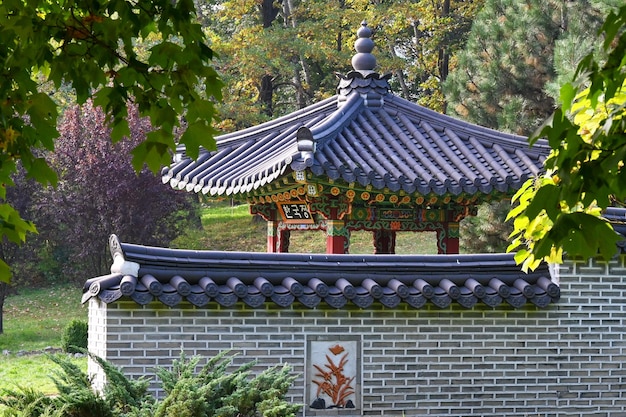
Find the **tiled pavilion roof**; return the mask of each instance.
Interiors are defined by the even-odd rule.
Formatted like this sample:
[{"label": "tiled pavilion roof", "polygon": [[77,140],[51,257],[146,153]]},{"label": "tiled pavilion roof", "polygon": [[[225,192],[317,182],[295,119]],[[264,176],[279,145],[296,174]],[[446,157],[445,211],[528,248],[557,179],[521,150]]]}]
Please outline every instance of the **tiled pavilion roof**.
[{"label": "tiled pavilion roof", "polygon": [[88,280],[84,287],[83,303],[95,296],[108,304],[126,298],[142,305],[157,300],[168,306],[175,306],[185,300],[199,307],[215,302],[226,307],[242,302],[255,309],[269,302],[285,308],[295,304],[312,309],[323,302],[334,308],[342,308],[349,303],[364,309],[376,302],[391,308],[403,303],[415,308],[422,308],[428,303],[444,309],[454,302],[469,309],[478,303],[493,307],[505,302],[517,308],[527,304],[544,307],[559,299],[560,290],[553,280],[546,264],[526,274],[515,263],[512,254],[442,255],[344,255],[199,251],[170,249],[122,243],[113,235],[110,240],[110,248],[114,260],[110,274]]},{"label": "tiled pavilion roof", "polygon": [[251,128],[217,137],[217,151],[202,151],[196,162],[187,157],[181,147],[174,163],[163,171],[162,180],[175,188],[214,196],[262,194],[262,188],[292,171],[309,171],[315,176],[361,186],[409,193],[442,195],[511,193],[518,189],[526,179],[540,172],[543,160],[550,150],[547,144],[541,141],[530,148],[525,137],[502,133],[440,114],[394,95],[390,90],[387,78],[374,72],[375,60],[371,54],[372,43],[369,28],[363,26],[358,32],[357,53],[353,59],[354,70],[340,80],[337,95],[290,114]]}]

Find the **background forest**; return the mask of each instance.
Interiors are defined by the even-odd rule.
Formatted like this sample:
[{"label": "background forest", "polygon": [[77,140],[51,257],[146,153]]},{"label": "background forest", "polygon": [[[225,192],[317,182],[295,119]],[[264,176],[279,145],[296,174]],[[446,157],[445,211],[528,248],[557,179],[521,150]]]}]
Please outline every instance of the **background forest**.
[{"label": "background forest", "polygon": [[[236,0],[228,1],[196,1],[198,19],[212,42],[211,47],[218,55],[214,64],[225,84],[217,127],[223,133],[248,127],[288,113],[335,94],[338,73],[349,72],[356,30],[364,19],[373,30],[379,73],[393,73],[391,82],[394,93],[431,109],[499,130],[528,135],[553,111],[560,84],[571,78],[580,59],[598,46],[595,34],[608,11],[621,5],[623,0]],[[36,223],[39,233],[21,247],[6,241],[0,243],[0,255],[14,268],[13,286],[82,281],[107,272],[110,261],[106,245],[109,234],[116,232],[123,241],[166,246],[180,235],[192,235],[200,228],[198,196],[172,190],[147,170],[137,175],[131,167],[129,150],[151,130],[150,123],[133,112],[129,113],[130,139],[111,145],[109,130],[103,127],[103,112],[89,103],[79,107],[72,96],[62,90],[47,90],[64,108],[56,150],[45,155],[60,176],[57,188],[46,188],[20,174],[6,197],[26,218]],[[503,251],[511,228],[503,221],[510,202],[481,207],[479,216],[464,221],[461,233],[471,237],[463,250],[476,252]],[[2,303],[9,286],[0,281],[0,333]]]}]

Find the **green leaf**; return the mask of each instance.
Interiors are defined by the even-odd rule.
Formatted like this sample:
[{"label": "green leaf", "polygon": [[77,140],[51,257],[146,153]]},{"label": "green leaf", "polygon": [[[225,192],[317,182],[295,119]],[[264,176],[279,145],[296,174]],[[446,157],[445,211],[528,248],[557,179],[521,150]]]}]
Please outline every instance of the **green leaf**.
[{"label": "green leaf", "polygon": [[[523,263],[531,254],[527,249],[520,249],[515,253],[514,257],[515,263],[519,264]],[[518,245],[514,246],[517,247],[517,246]]]},{"label": "green leaf", "polygon": [[37,231],[33,223],[22,219],[18,212],[9,204],[5,203],[0,205],[0,234],[7,237],[12,243],[21,244],[25,241],[27,233],[36,233]]},{"label": "green leaf", "polygon": [[56,128],[57,116],[58,116],[56,104],[47,94],[39,93],[32,96],[28,102],[27,114],[30,116],[30,122],[35,129],[39,141],[47,150],[54,150],[54,139],[59,135]]},{"label": "green leaf", "polygon": [[131,153],[133,156],[131,162],[136,172],[141,171],[145,165],[154,173],[158,173],[162,167],[171,163],[171,156],[170,151],[175,150],[175,144],[173,140],[173,136],[168,132],[161,129],[149,133],[146,140],[133,149]]},{"label": "green leaf", "polygon": [[129,137],[131,133],[127,119],[120,119],[113,123],[111,133],[111,139],[114,144],[120,141],[125,137]]},{"label": "green leaf", "polygon": [[208,120],[212,119],[216,112],[215,106],[212,101],[206,99],[202,99],[198,98],[190,103],[187,110],[186,119],[189,121],[195,122],[197,120]]},{"label": "green leaf", "polygon": [[570,83],[566,83],[561,87],[560,92],[560,101],[562,104],[562,108],[565,113],[570,109],[573,102],[578,92],[576,88]]},{"label": "green leaf", "polygon": [[12,275],[11,269],[7,263],[0,259],[0,282],[10,283]]},{"label": "green leaf", "polygon": [[619,21],[620,17],[615,12],[611,11],[606,18],[601,30],[605,34],[604,39],[604,44],[603,46],[605,50],[608,50],[620,29],[624,25]]},{"label": "green leaf", "polygon": [[176,58],[181,54],[182,50],[180,46],[170,42],[165,41],[150,48],[151,53],[148,62],[151,65],[159,67],[166,69],[172,69],[177,62]]},{"label": "green leaf", "polygon": [[535,182],[535,178],[531,178],[525,181],[525,182],[520,188],[514,195],[512,198],[512,203],[517,202],[515,201],[519,200],[521,201],[523,196],[527,195],[531,192]]},{"label": "green leaf", "polygon": [[29,177],[33,178],[40,183],[44,185],[48,184],[56,187],[58,179],[57,174],[48,164],[44,158],[35,158],[26,169]]},{"label": "green leaf", "polygon": [[187,154],[193,159],[197,159],[199,155],[199,148],[202,147],[208,150],[215,150],[216,148],[215,141],[213,137],[215,130],[204,121],[199,121],[189,125],[181,137],[180,142],[185,145]]},{"label": "green leaf", "polygon": [[537,190],[531,201],[528,205],[525,211],[525,216],[532,219],[538,216],[541,211],[545,210],[545,211],[549,218],[554,219],[560,211],[559,206],[559,190],[554,184],[545,184]]},{"label": "green leaf", "polygon": [[[58,114],[57,109],[57,105],[47,94],[39,93],[32,96],[29,101],[28,113],[32,118],[49,120],[55,120]],[[30,122],[36,124],[32,119]]]},{"label": "green leaf", "polygon": [[151,121],[155,127],[161,127],[166,129],[171,132],[174,126],[178,126],[178,114],[172,107],[168,101],[164,99],[162,99],[155,103],[151,103],[150,107],[147,113]]},{"label": "green leaf", "polygon": [[599,235],[604,237],[598,240],[598,244],[600,255],[604,260],[609,260],[616,255],[618,249],[617,245],[623,238],[618,234],[614,230],[610,223],[606,222],[605,225],[609,230],[602,230],[601,227],[598,231]]}]

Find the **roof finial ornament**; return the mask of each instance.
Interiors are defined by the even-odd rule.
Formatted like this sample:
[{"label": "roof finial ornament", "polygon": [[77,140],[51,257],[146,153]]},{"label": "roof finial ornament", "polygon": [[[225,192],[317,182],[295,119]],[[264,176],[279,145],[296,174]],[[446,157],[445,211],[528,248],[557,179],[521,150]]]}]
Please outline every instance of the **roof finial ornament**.
[{"label": "roof finial ornament", "polygon": [[350,97],[356,94],[364,100],[365,105],[371,109],[381,108],[384,102],[384,98],[390,91],[390,87],[388,81],[391,75],[389,74],[382,76],[375,71],[377,64],[376,59],[372,53],[374,47],[374,43],[371,38],[372,31],[364,20],[357,32],[357,39],[354,45],[356,52],[351,61],[354,70],[345,75],[338,74],[340,80],[337,89],[338,94],[337,107],[342,107]]},{"label": "roof finial ornament", "polygon": [[361,72],[364,75],[374,72],[374,68],[376,67],[376,58],[371,53],[374,47],[374,43],[371,38],[372,30],[367,26],[367,22],[363,21],[357,32],[357,39],[354,46],[357,53],[353,57],[351,62],[354,70]]}]

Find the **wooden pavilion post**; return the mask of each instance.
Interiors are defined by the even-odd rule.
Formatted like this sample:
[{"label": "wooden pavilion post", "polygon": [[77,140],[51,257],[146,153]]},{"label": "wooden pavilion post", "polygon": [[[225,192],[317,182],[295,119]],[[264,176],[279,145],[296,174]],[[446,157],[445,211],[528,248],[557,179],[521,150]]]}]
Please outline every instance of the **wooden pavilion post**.
[{"label": "wooden pavilion post", "polygon": [[271,221],[267,221],[267,252],[273,253],[278,251],[278,235],[279,237],[278,228],[278,221],[274,220],[269,220]]},{"label": "wooden pavilion post", "polygon": [[445,222],[442,229],[437,230],[437,253],[442,254],[448,254],[459,253],[459,222]]},{"label": "wooden pavilion post", "polygon": [[448,222],[444,224],[444,229],[445,235],[443,238],[443,242],[445,245],[445,251],[442,252],[440,247],[439,249],[439,253],[452,254],[458,254],[460,249],[459,240],[459,222]]},{"label": "wooden pavilion post", "polygon": [[267,222],[267,252],[274,253],[280,252],[281,253],[285,253],[289,251],[290,236],[290,232],[288,229],[279,227],[280,225],[279,221],[274,220]]},{"label": "wooden pavilion post", "polygon": [[374,242],[375,254],[395,254],[396,238],[396,232],[391,230],[380,229],[373,232]]},{"label": "wooden pavilion post", "polygon": [[328,201],[326,227],[326,253],[331,254],[344,254],[349,252],[349,245],[350,235],[344,217],[347,207],[344,207],[339,199],[335,197],[331,197]]},{"label": "wooden pavilion post", "polygon": [[326,253],[331,254],[344,254],[348,252],[349,242],[349,233],[344,220],[335,219],[326,221]]}]

